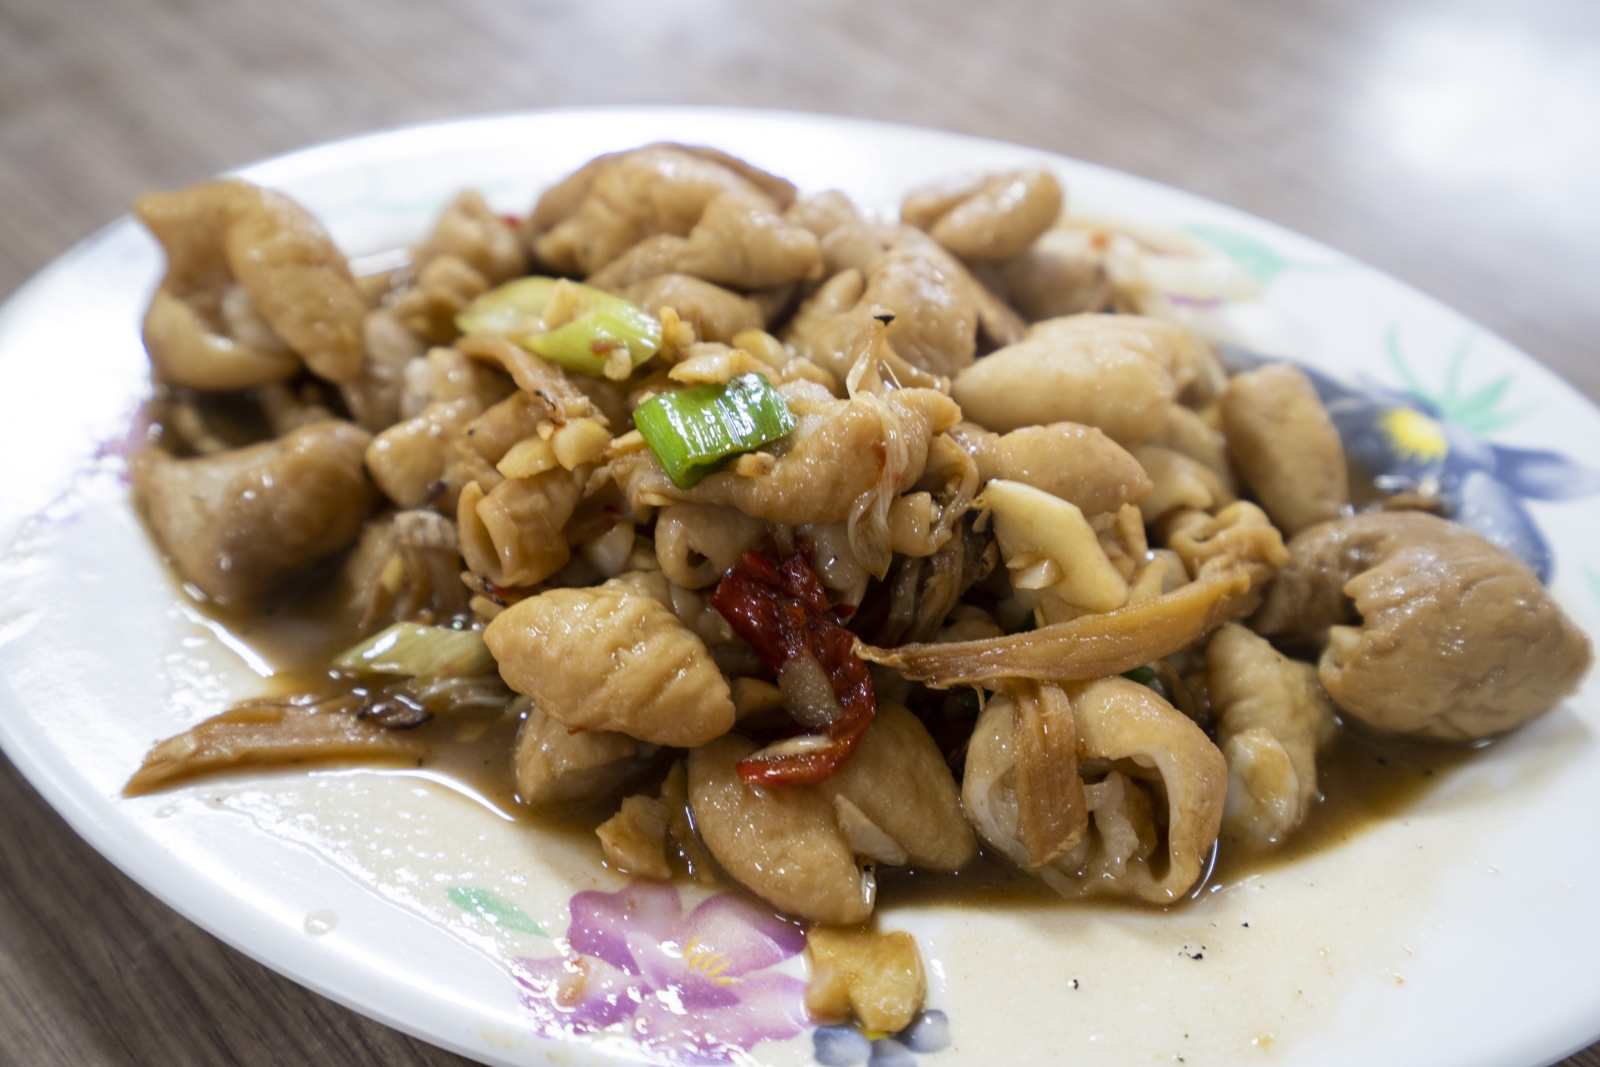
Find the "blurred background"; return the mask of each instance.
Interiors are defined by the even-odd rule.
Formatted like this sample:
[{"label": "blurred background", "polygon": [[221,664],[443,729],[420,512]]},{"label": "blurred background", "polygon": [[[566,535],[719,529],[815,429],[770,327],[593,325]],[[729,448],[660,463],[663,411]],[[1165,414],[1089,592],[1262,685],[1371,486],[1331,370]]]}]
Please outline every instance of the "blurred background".
[{"label": "blurred background", "polygon": [[[589,104],[692,103],[815,111],[936,127],[1017,142],[1118,168],[1226,202],[1335,246],[1458,308],[1600,399],[1600,7],[1590,0],[1501,3],[1430,0],[1123,0],[1115,5],[1077,0],[788,0],[782,4],[709,0],[591,0],[584,2],[296,0],[234,5],[191,0],[0,0],[0,297],[77,241],[122,214],[136,193],[185,184],[275,153],[371,130],[485,112]],[[112,1064],[462,1064],[466,1062],[349,1013],[227,949],[139,890],[79,841],[0,757],[0,1063],[46,1067]],[[1600,1066],[1594,1049],[1570,1062]]]}]

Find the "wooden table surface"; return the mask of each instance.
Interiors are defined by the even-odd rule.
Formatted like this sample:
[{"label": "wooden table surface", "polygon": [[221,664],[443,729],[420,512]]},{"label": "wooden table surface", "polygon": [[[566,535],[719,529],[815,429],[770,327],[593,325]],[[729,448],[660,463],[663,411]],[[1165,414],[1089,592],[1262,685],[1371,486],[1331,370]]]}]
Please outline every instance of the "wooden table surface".
[{"label": "wooden table surface", "polygon": [[[1600,398],[1600,74],[1600,6],[1585,0],[1491,4],[1410,0],[1129,0],[1113,5],[1074,0],[789,0],[785,3],[623,0],[553,3],[294,0],[247,4],[178,0],[0,0],[0,296],[8,293],[74,242],[120,214],[139,191],[180,185],[288,149],[374,129],[487,111],[602,103],[700,103],[810,110],[933,126],[1020,142],[1133,172],[1229,203],[1325,241],[1454,305]],[[348,1012],[225,947],[131,883],[76,837],[2,757],[0,764],[0,1064],[33,1067],[120,1065],[442,1065],[468,1062]],[[1600,1067],[1600,1045],[1568,1062]]]}]

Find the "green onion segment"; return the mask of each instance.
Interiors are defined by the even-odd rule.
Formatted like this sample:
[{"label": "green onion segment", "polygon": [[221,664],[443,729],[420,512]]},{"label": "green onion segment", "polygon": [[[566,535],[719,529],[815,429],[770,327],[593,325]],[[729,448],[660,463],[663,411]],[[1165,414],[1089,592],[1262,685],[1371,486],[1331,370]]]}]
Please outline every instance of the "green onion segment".
[{"label": "green onion segment", "polygon": [[634,414],[635,425],[675,486],[687,490],[733,456],[755,450],[788,434],[796,423],[783,398],[763,374],[749,373],[724,384],[710,384],[660,394],[639,405]]},{"label": "green onion segment", "polygon": [[342,653],[332,662],[335,668],[344,672],[407,675],[423,678],[476,676],[494,671],[496,664],[484,641],[480,632],[402,622],[393,625]]},{"label": "green onion segment", "polygon": [[[529,277],[508,282],[478,297],[457,315],[456,324],[466,334],[491,334],[505,337],[537,355],[567,369],[601,377],[610,356],[619,349],[625,349],[632,367],[636,367],[657,353],[663,340],[660,321],[638,306],[612,294],[579,283],[546,277]],[[577,291],[578,303],[571,320],[547,331],[541,318],[558,284],[566,284]]]},{"label": "green onion segment", "polygon": [[1151,666],[1140,666],[1123,672],[1122,676],[1143,685],[1149,686],[1156,676],[1156,672]]},{"label": "green onion segment", "polygon": [[525,277],[508,282],[481,295],[471,302],[456,317],[456,326],[466,334],[492,334],[515,339],[526,334],[542,330],[541,316],[558,279],[545,277]]},{"label": "green onion segment", "polygon": [[639,366],[659,350],[662,339],[661,323],[642,309],[624,300],[595,290],[597,307],[573,321],[547,333],[531,336],[522,342],[524,347],[542,357],[569,369],[597,376],[603,374],[608,356],[619,348],[625,348],[632,368]]}]

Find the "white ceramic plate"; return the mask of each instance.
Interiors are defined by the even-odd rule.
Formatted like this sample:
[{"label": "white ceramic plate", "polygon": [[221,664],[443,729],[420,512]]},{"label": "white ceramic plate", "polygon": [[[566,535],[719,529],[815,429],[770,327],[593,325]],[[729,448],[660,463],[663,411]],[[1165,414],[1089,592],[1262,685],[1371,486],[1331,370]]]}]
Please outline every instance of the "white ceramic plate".
[{"label": "white ceramic plate", "polygon": [[[243,647],[228,647],[169,582],[130,509],[117,449],[147,388],[138,324],[161,267],[156,244],[126,219],[73,249],[0,309],[0,739],[10,757],[77,830],[122,869],[189,918],[278,971],[390,1025],[489,1063],[659,1061],[860,1062],[870,1053],[865,1036],[814,1031],[793,1010],[802,967],[792,938],[693,890],[633,890],[601,866],[593,843],[536,836],[441,783],[388,772],[237,776],[128,801],[118,791],[149,746],[260,688],[265,667]],[[871,1050],[875,1063],[1136,1062],[1530,1066],[1551,1061],[1600,1035],[1600,753],[1593,742],[1600,708],[1593,686],[1452,775],[1418,807],[1338,848],[1206,894],[1169,913],[1070,906],[1014,911],[885,905],[881,925],[914,932],[929,966],[931,1018],[921,1034]],[[1206,236],[1265,283],[1259,303],[1198,309],[1208,326],[1256,350],[1291,357],[1376,397],[1377,412],[1403,406],[1440,416],[1452,463],[1489,486],[1491,503],[1542,532],[1554,558],[1553,593],[1593,633],[1600,622],[1600,501],[1534,499],[1593,492],[1587,472],[1541,450],[1600,467],[1597,411],[1542,367],[1448,309],[1328,249],[1236,211],[1135,178],[1025,148],[929,131],[811,116],[698,109],[631,109],[508,115],[373,135],[292,154],[243,171],[307,205],[352,255],[415,241],[455,190],[475,186],[503,211],[525,211],[539,190],[597,153],[667,138],[724,147],[813,191],[839,186],[868,207],[890,212],[910,186],[952,173],[1045,162],[1063,177],[1073,208],[1136,218]],[[559,959],[616,996],[559,1009],[537,992]]]}]

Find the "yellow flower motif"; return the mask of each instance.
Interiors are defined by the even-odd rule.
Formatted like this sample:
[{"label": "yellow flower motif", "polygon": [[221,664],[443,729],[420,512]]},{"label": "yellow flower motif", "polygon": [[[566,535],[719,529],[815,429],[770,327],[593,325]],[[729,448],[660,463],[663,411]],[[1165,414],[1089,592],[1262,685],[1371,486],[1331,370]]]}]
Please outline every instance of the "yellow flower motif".
[{"label": "yellow flower motif", "polygon": [[1411,408],[1398,407],[1386,410],[1377,418],[1377,424],[1396,454],[1404,460],[1428,463],[1442,461],[1449,452],[1448,442],[1441,426],[1437,421]]},{"label": "yellow flower motif", "polygon": [[725,985],[735,984],[737,979],[730,977],[723,977],[722,973],[732,963],[727,957],[709,949],[700,947],[699,939],[695,938],[689,942],[684,951],[684,958],[687,966],[711,979],[718,984]]}]

